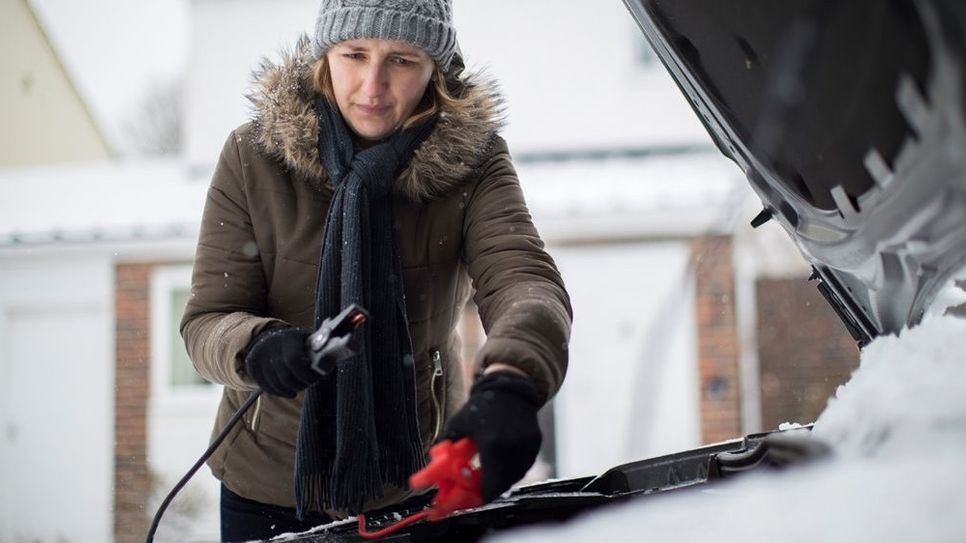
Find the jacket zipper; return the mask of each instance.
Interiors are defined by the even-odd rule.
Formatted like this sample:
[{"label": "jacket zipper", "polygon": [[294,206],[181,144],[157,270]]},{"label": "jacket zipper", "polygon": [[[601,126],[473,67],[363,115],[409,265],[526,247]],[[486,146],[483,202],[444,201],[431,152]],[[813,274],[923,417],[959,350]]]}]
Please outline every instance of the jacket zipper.
[{"label": "jacket zipper", "polygon": [[433,375],[431,381],[431,386],[430,390],[434,408],[435,420],[435,427],[432,442],[436,442],[441,432],[444,415],[444,409],[443,402],[439,399],[437,391],[437,382],[444,374],[441,358],[440,350],[434,350],[431,355],[433,367]]},{"label": "jacket zipper", "polygon": [[259,419],[262,402],[262,395],[258,395],[260,396],[256,400],[255,407],[252,415],[250,424],[252,433],[256,432]]}]

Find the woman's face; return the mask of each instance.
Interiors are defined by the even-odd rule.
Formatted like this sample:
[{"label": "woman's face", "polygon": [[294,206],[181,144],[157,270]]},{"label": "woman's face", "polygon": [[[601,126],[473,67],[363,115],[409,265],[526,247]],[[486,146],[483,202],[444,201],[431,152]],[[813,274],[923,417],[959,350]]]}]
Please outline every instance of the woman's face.
[{"label": "woman's face", "polygon": [[357,135],[367,140],[379,140],[385,138],[402,125],[412,114],[423,96],[435,66],[434,61],[424,50],[404,42],[374,39],[362,39],[341,42],[331,47],[327,54],[333,88],[339,110],[349,126]]}]

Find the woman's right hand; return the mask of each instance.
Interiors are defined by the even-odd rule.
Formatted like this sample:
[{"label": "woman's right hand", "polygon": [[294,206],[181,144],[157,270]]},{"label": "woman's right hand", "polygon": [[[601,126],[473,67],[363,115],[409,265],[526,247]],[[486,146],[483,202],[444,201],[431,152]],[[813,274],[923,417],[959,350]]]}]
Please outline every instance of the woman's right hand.
[{"label": "woman's right hand", "polygon": [[291,326],[282,326],[267,329],[258,334],[252,342],[245,357],[245,369],[263,391],[273,395],[293,398],[302,390],[323,377],[312,368],[310,357],[305,345],[308,332]]}]

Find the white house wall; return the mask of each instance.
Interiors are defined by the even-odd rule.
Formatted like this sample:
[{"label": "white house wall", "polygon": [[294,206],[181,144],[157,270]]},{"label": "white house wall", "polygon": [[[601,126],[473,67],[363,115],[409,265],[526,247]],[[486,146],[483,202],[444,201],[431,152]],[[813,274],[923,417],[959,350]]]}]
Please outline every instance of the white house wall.
[{"label": "white house wall", "polygon": [[190,16],[191,24],[184,122],[185,128],[186,157],[190,164],[204,168],[214,164],[230,131],[249,119],[248,101],[243,96],[250,85],[252,71],[265,56],[277,58],[277,52],[284,47],[291,47],[299,34],[307,31],[314,23],[318,4],[317,0],[192,0]]},{"label": "white house wall", "polygon": [[690,246],[685,242],[661,242],[588,247],[556,247],[553,252],[571,296],[575,314],[569,356],[568,376],[556,400],[557,470],[560,477],[592,475],[624,462],[700,445],[699,389],[694,344],[693,276],[689,267]]},{"label": "white house wall", "polygon": [[[658,60],[642,61],[644,38],[621,1],[577,0],[459,0],[454,3],[454,17],[461,46],[471,69],[484,68],[499,80],[507,98],[509,124],[505,134],[514,153],[554,150],[680,145],[710,145],[710,139]],[[230,130],[250,118],[245,93],[250,86],[252,71],[263,57],[277,58],[280,48],[291,46],[298,35],[314,26],[318,0],[193,0],[191,7],[191,43],[187,77],[185,127],[187,160],[202,174],[208,174]]]},{"label": "white house wall", "polygon": [[110,261],[100,258],[26,258],[0,261],[0,433],[0,541],[57,541],[102,542],[112,540],[113,408],[114,359],[113,352],[113,276]]},{"label": "white house wall", "polygon": [[461,45],[470,68],[483,68],[498,79],[506,95],[509,122],[505,135],[513,152],[574,149],[598,149],[689,144],[710,145],[710,139],[656,56],[643,61],[646,41],[623,3],[618,0],[459,0],[454,3],[454,16]]}]

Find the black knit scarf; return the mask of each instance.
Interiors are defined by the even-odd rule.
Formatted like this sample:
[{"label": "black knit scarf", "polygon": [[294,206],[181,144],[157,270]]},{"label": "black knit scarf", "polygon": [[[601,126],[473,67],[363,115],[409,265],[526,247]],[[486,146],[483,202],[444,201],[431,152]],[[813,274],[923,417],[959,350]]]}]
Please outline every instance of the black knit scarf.
[{"label": "black knit scarf", "polygon": [[318,277],[315,326],[354,302],[366,308],[371,316],[362,330],[359,354],[339,364],[335,375],[309,387],[305,394],[296,448],[295,485],[298,517],[312,510],[336,510],[358,513],[366,501],[381,496],[385,483],[406,489],[408,476],[424,465],[417,418],[415,376],[411,339],[408,332],[398,243],[395,235],[391,188],[395,179],[434,126],[431,122],[399,131],[367,149],[355,151],[353,138],[337,109],[321,98],[315,103],[320,126],[318,143],[320,159],[335,189],[327,216]]}]

